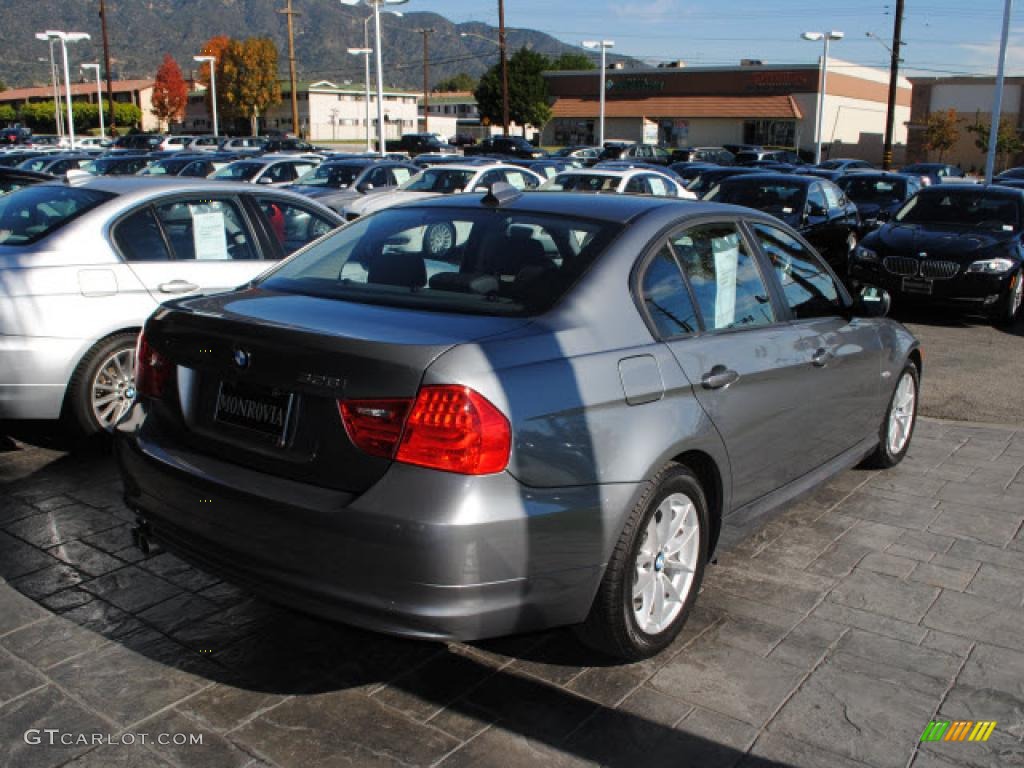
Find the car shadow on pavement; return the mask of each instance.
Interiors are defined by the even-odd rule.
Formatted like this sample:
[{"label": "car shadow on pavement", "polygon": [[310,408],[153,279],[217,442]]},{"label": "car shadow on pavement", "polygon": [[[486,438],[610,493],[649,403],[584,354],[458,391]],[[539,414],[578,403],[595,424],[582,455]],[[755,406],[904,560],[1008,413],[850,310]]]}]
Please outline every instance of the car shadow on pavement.
[{"label": "car shadow on pavement", "polygon": [[[710,625],[696,618],[667,652],[642,662],[624,665],[586,649],[565,629],[468,644],[426,642],[385,636],[303,615],[262,601],[157,549],[145,556],[130,543],[132,514],[120,502],[120,485],[110,454],[91,446],[52,459],[12,481],[0,480],[0,594],[0,603],[37,617],[0,638],[0,644],[101,716],[127,726],[172,708],[211,728],[212,736],[267,756],[280,766],[305,763],[300,738],[283,746],[273,728],[288,719],[359,763],[381,738],[374,729],[392,734],[384,751],[398,761],[420,764],[429,744],[444,765],[532,765],[541,759],[556,764],[711,766],[736,764],[745,753],[683,721],[694,707],[642,685]],[[749,757],[745,766],[782,765]],[[31,721],[23,728],[46,727]]]},{"label": "car shadow on pavement", "polygon": [[979,326],[991,327],[1000,332],[1014,336],[1024,336],[1024,310],[1020,313],[1014,323],[1008,325],[996,323],[986,316],[971,314],[953,309],[923,306],[906,305],[894,307],[890,314],[891,318],[903,323],[913,323],[944,328],[961,329],[973,328]]}]

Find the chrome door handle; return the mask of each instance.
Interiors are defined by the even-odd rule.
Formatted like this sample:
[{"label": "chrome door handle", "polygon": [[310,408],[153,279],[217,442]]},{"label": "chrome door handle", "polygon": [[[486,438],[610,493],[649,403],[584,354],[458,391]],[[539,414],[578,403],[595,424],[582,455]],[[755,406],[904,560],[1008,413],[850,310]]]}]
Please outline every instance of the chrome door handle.
[{"label": "chrome door handle", "polygon": [[727,387],[737,381],[740,377],[739,373],[722,365],[716,365],[707,373],[703,375],[701,382],[702,386],[707,389],[718,389]]},{"label": "chrome door handle", "polygon": [[158,284],[158,290],[163,293],[174,294],[178,294],[190,292],[198,289],[199,285],[183,280],[178,279]]},{"label": "chrome door handle", "polygon": [[816,350],[811,359],[812,364],[817,367],[826,367],[833,357],[833,353],[821,347],[820,349]]}]

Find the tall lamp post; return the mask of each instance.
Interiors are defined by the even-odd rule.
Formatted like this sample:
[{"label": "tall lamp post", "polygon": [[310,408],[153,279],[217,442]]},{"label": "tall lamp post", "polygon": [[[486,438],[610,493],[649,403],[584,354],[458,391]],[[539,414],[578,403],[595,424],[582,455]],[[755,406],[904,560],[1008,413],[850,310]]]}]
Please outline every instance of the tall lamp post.
[{"label": "tall lamp post", "polygon": [[208,55],[198,55],[193,57],[194,61],[202,63],[206,63],[209,65],[210,77],[211,99],[212,110],[213,130],[215,138],[219,137],[219,129],[216,90],[215,75],[216,56]]},{"label": "tall lamp post", "polygon": [[103,109],[102,100],[102,87],[100,73],[100,65],[97,63],[84,63],[79,66],[84,70],[95,70],[97,90],[97,103],[99,120],[100,136],[101,139],[105,138],[105,130]]},{"label": "tall lamp post", "polygon": [[820,164],[822,143],[824,110],[824,104],[826,96],[827,75],[829,48],[829,42],[843,39],[844,32],[833,30],[828,32],[805,32],[801,34],[802,39],[814,42],[823,41],[823,53],[820,71],[820,89],[818,101],[818,108],[816,138],[815,164]]},{"label": "tall lamp post", "polygon": [[357,5],[361,3],[372,6],[374,13],[376,68],[377,94],[378,151],[382,157],[386,154],[386,143],[384,120],[384,110],[383,79],[381,44],[380,14],[382,6],[403,4],[409,0],[340,0],[344,5]]},{"label": "tall lamp post", "polygon": [[48,30],[44,33],[50,38],[60,40],[61,43],[66,94],[67,121],[69,140],[69,149],[75,150],[75,138],[71,96],[71,88],[67,50],[67,43],[72,43],[90,39],[90,35],[86,33],[65,32],[54,30]]},{"label": "tall lamp post", "polygon": [[614,46],[614,41],[608,40],[601,40],[599,41],[582,41],[582,47],[589,49],[600,49],[600,69],[599,120],[598,145],[603,147],[604,143],[605,132],[606,60],[606,51]]},{"label": "tall lamp post", "polygon": [[54,43],[56,40],[44,32],[35,34],[36,40],[47,41],[49,44],[50,62],[55,111],[55,122],[57,131],[59,136],[63,137],[64,133],[64,129],[59,88],[59,79],[56,64],[54,57]]},{"label": "tall lamp post", "polygon": [[[348,48],[347,52],[352,55],[361,55],[365,57],[365,119],[366,153],[372,152],[371,123],[370,68],[370,57],[373,53],[373,49],[369,45],[368,24],[375,17],[371,14],[363,19],[364,32],[363,39],[363,48]],[[403,16],[403,12],[392,10],[386,10],[383,12],[399,17]]]},{"label": "tall lamp post", "polygon": [[1012,0],[1005,0],[997,73],[994,98],[989,135],[989,140],[985,171],[985,184],[991,184],[993,179],[1001,117],[1006,55],[1012,9]]}]

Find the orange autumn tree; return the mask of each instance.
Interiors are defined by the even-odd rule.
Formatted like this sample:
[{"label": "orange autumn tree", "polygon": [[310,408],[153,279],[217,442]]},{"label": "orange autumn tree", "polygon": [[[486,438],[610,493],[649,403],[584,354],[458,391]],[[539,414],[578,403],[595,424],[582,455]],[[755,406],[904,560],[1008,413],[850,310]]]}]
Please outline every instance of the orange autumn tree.
[{"label": "orange autumn tree", "polygon": [[179,66],[173,57],[169,54],[165,54],[163,61],[157,72],[153,89],[151,112],[162,123],[178,122],[183,119],[188,97],[188,89]]},{"label": "orange autumn tree", "polygon": [[[224,52],[232,41],[228,35],[216,35],[207,40],[201,48],[201,55],[214,57],[215,74],[217,81],[217,103],[218,111],[223,117],[225,114],[225,101],[223,95],[223,91],[220,86],[222,71],[221,66]],[[206,89],[205,100],[207,114],[212,116],[212,98],[210,90],[210,64],[202,61],[196,75],[196,82]]]}]

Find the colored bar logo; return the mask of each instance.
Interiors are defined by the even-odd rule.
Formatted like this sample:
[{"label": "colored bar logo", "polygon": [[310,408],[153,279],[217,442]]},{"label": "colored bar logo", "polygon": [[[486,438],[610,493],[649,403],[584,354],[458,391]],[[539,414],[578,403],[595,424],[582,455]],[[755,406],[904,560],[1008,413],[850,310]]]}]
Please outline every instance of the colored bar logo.
[{"label": "colored bar logo", "polygon": [[975,742],[984,742],[988,740],[997,725],[997,721],[931,721],[925,729],[921,737],[920,742],[935,742],[939,741],[958,742],[968,741]]}]

